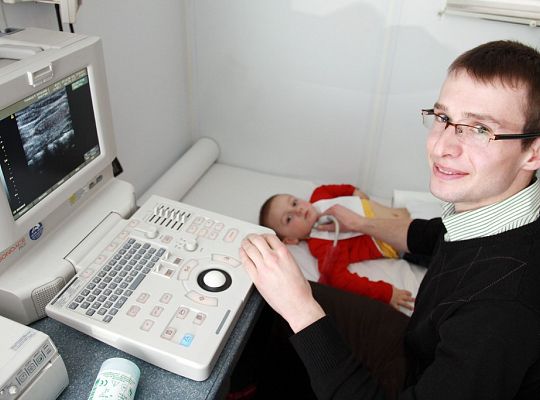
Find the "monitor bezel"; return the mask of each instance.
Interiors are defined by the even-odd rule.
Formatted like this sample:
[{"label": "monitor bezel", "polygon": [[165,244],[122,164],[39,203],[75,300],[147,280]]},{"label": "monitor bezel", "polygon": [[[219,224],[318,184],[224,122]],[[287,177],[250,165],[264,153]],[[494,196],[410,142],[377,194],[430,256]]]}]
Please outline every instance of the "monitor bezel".
[{"label": "monitor bezel", "polygon": [[[88,77],[93,107],[100,153],[93,161],[74,174],[55,190],[15,221],[4,188],[0,189],[0,220],[3,226],[0,230],[0,251],[7,248],[28,234],[33,227],[45,220],[59,208],[66,206],[66,201],[81,188],[86,186],[99,173],[109,167],[116,156],[116,149],[105,68],[100,39],[93,37],[87,37],[64,48],[48,49],[30,57],[13,63],[0,70],[0,90],[4,94],[0,100],[0,109],[3,109],[76,72],[86,68]],[[50,67],[52,68],[52,78],[35,86],[29,84],[29,76]],[[56,226],[47,226],[48,230],[54,230]]]}]

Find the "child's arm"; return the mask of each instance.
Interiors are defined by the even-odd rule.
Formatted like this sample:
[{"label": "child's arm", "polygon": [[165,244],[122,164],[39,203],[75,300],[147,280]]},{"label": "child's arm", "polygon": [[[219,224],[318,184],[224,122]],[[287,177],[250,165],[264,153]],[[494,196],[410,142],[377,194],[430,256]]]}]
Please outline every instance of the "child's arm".
[{"label": "child's arm", "polygon": [[344,196],[352,196],[355,190],[358,190],[354,186],[346,184],[339,185],[323,185],[316,188],[312,194],[310,200],[311,203],[321,200],[334,198]]}]

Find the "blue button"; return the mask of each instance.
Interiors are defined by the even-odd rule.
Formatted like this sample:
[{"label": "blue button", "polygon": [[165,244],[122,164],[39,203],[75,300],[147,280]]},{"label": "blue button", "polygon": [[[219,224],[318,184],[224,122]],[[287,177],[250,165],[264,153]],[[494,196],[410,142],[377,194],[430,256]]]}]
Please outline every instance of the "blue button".
[{"label": "blue button", "polygon": [[194,338],[194,335],[189,333],[184,335],[180,343],[182,345],[186,347],[189,347],[191,344]]}]

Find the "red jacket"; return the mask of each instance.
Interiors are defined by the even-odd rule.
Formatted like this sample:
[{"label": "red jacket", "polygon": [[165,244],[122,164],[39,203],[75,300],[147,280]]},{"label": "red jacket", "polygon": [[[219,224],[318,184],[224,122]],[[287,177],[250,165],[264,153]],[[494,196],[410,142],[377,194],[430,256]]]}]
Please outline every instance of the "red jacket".
[{"label": "red jacket", "polygon": [[[388,303],[390,302],[392,295],[392,285],[383,281],[371,281],[354,273],[349,272],[348,267],[351,263],[374,259],[384,258],[371,236],[362,235],[351,238],[340,240],[334,249],[332,240],[313,238],[307,240],[308,246],[313,256],[317,258],[319,271],[321,275],[319,281],[334,287],[355,293]],[[356,188],[351,185],[324,185],[315,189],[310,199],[311,204],[320,200],[352,195]]]}]

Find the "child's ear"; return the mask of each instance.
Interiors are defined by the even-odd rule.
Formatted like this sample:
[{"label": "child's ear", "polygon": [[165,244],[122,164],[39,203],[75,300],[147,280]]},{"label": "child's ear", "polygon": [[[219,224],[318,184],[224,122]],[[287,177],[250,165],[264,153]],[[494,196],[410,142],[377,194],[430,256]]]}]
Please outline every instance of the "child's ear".
[{"label": "child's ear", "polygon": [[286,237],[282,240],[284,244],[298,245],[297,244],[299,243],[299,239],[295,238],[292,238]]}]

